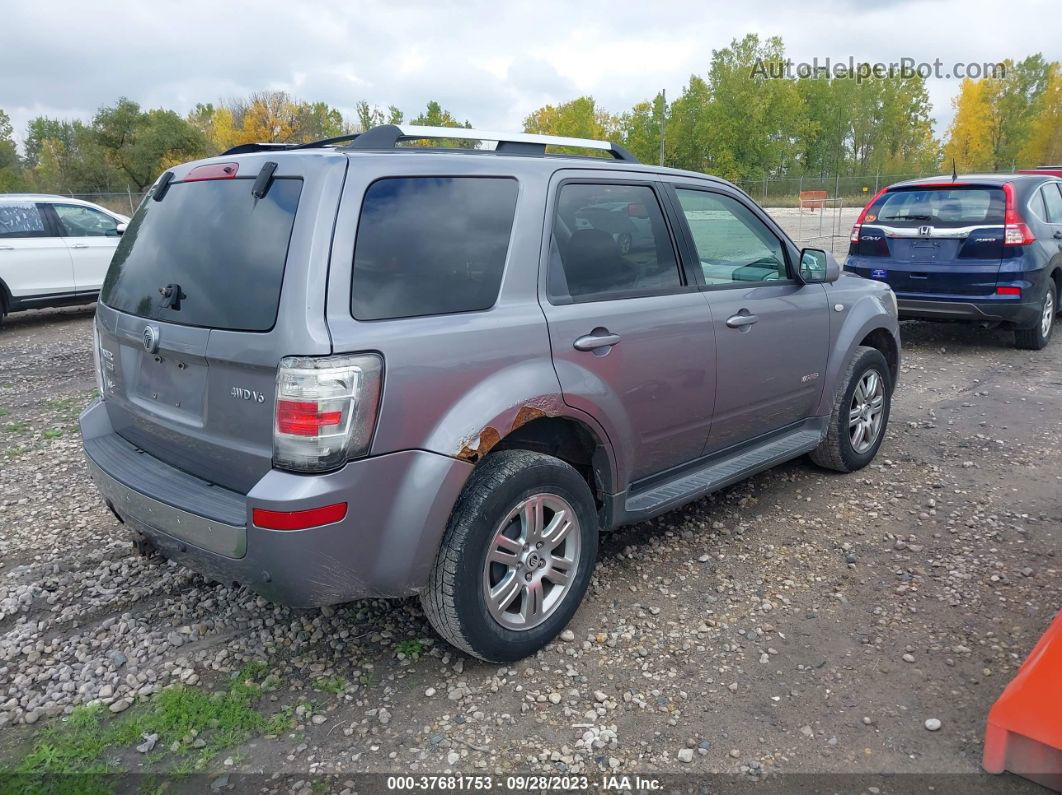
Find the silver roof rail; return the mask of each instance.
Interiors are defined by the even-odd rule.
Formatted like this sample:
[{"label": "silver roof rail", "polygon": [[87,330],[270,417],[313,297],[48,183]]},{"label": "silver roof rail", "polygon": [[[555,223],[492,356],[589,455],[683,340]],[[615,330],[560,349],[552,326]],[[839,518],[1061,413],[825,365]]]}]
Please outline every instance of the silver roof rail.
[{"label": "silver roof rail", "polygon": [[523,154],[544,155],[547,146],[559,146],[603,151],[607,151],[616,159],[631,162],[638,162],[626,149],[611,142],[591,139],[524,133],[511,133],[463,128],[435,127],[402,124],[378,126],[356,136],[349,145],[352,149],[383,149],[394,148],[400,141],[435,139],[497,141],[496,151]]}]

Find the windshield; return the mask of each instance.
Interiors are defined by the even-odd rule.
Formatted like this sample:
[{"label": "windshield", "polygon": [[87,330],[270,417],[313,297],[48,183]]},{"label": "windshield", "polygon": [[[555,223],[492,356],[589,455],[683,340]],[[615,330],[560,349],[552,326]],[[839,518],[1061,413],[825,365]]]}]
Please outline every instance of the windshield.
[{"label": "windshield", "polygon": [[875,223],[896,227],[916,227],[926,225],[945,228],[952,228],[982,225],[1002,225],[1004,221],[1004,194],[1000,188],[950,188],[904,189],[889,192],[880,197],[867,212],[863,223]]},{"label": "windshield", "polygon": [[289,240],[303,184],[301,179],[276,178],[265,197],[257,200],[250,191],[254,180],[240,178],[172,184],[161,202],[148,199],[141,204],[117,248],[102,289],[101,300],[113,309],[151,319],[179,324],[229,330],[268,331],[275,324]]}]

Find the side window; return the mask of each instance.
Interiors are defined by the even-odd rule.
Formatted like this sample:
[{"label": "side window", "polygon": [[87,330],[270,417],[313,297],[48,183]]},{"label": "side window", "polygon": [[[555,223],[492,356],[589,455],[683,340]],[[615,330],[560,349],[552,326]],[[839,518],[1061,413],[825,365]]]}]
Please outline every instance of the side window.
[{"label": "side window", "polygon": [[682,282],[674,249],[659,202],[653,189],[647,186],[569,183],[562,186],[558,194],[551,245],[547,294],[555,302],[586,301],[627,297],[681,287]]},{"label": "side window", "polygon": [[498,295],[514,220],[518,190],[517,182],[510,178],[446,177],[405,177],[380,179],[369,186],[363,201],[355,245],[352,281],[352,315],[359,320],[376,320],[484,310],[494,305]]},{"label": "side window", "polygon": [[784,280],[789,278],[783,244],[751,211],[739,202],[724,195],[696,190],[678,189],[676,193],[690,229],[707,286],[749,282]]},{"label": "side window", "polygon": [[52,206],[59,218],[65,237],[93,237],[97,236],[118,237],[117,221],[110,216],[90,208],[75,205],[53,204]]},{"label": "side window", "polygon": [[1047,221],[1053,224],[1062,224],[1062,195],[1059,183],[1048,183],[1042,187],[1042,193],[1046,207]]},{"label": "side window", "polygon": [[48,235],[41,213],[35,204],[31,202],[6,202],[0,204],[0,238],[10,238],[43,237]]}]

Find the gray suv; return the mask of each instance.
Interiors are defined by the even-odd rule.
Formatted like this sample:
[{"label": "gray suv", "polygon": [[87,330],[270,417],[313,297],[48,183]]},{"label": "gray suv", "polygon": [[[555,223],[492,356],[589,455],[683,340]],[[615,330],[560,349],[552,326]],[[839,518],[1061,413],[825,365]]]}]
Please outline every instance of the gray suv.
[{"label": "gray suv", "polygon": [[[157,551],[217,581],[240,583],[272,600],[306,608],[366,597],[419,595],[430,622],[447,641],[487,661],[513,661],[535,652],[565,627],[583,598],[595,564],[599,532],[653,517],[803,453],[827,468],[852,472],[873,460],[885,432],[900,357],[895,298],[887,285],[845,275],[824,251],[799,248],[745,193],[719,178],[640,164],[621,148],[602,141],[384,125],[353,137],[300,146],[251,145],[164,172],[131,221],[108,271],[95,321],[100,398],[81,417],[85,454],[102,496],[144,553]],[[493,150],[411,147],[409,140],[438,138],[498,141]],[[596,158],[563,154],[572,148],[595,150]]]}]

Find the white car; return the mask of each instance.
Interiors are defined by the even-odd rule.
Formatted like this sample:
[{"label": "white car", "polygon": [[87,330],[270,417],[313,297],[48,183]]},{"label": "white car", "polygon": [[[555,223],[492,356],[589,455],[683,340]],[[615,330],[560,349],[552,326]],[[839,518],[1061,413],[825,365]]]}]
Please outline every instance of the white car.
[{"label": "white car", "polygon": [[88,202],[59,196],[30,194],[0,194],[0,322],[7,313],[21,310],[92,302],[97,298],[117,244],[129,221],[128,217]]}]

